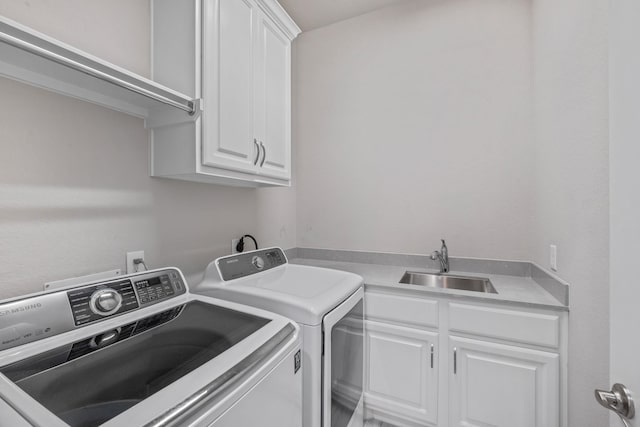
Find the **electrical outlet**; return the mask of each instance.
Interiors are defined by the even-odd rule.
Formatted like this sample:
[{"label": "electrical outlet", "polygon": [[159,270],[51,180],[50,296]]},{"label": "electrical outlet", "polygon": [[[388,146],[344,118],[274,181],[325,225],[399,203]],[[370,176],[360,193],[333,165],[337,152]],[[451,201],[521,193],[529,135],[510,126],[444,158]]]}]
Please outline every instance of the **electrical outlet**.
[{"label": "electrical outlet", "polygon": [[136,265],[133,263],[134,259],[142,259],[144,262],[144,251],[133,251],[126,253],[126,268],[127,274],[131,274],[137,272],[137,270],[144,272],[145,266],[140,264]]},{"label": "electrical outlet", "polygon": [[236,249],[236,247],[239,241],[239,239],[232,239],[231,242],[231,254],[235,254],[239,252]]},{"label": "electrical outlet", "polygon": [[550,259],[549,257],[550,268],[555,271],[557,271],[558,267],[557,266],[557,246],[552,244],[551,246],[550,244]]}]

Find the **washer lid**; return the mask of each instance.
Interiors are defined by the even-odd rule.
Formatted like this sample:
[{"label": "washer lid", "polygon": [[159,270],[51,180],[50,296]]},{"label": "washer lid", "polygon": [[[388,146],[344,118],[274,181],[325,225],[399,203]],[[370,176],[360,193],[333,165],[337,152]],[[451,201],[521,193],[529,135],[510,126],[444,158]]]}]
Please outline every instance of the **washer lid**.
[{"label": "washer lid", "polygon": [[[290,320],[253,308],[191,294],[186,303],[158,312],[156,308],[144,309],[151,316],[140,317],[135,313],[124,314],[120,319],[133,324],[87,337],[83,330],[97,331],[101,324],[96,324],[56,337],[54,341],[29,343],[20,347],[0,352],[0,402],[4,400],[18,413],[31,421],[34,426],[105,426],[181,425],[185,418],[206,408],[211,415],[223,413],[229,406],[229,394],[244,395],[280,360],[275,355],[289,352],[299,344],[298,329]],[[99,341],[113,333],[122,337],[102,347]],[[70,337],[83,333],[81,341],[68,341]],[[81,348],[96,346],[88,353]]]},{"label": "washer lid", "polygon": [[257,307],[280,314],[302,324],[317,325],[321,323],[324,316],[345,300],[363,284],[363,279],[358,275],[346,272],[323,268],[290,264],[286,263],[268,270],[225,282],[221,277],[215,261],[209,264],[203,280],[193,291]]},{"label": "washer lid", "polygon": [[[198,301],[191,301],[186,304],[143,318],[138,321],[74,343],[71,347],[64,345],[44,353],[0,368],[0,372],[33,398],[71,426],[101,425],[216,357],[267,324],[270,320]],[[115,345],[104,345],[100,343],[108,336]]]}]

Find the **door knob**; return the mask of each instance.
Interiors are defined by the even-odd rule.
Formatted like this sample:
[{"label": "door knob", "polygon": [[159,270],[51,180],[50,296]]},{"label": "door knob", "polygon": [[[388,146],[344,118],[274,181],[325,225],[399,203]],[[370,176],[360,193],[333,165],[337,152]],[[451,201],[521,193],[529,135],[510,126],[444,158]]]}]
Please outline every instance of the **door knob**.
[{"label": "door knob", "polygon": [[627,425],[625,419],[632,419],[635,415],[634,401],[631,393],[623,384],[615,383],[611,391],[595,390],[596,401],[606,408],[618,414]]}]

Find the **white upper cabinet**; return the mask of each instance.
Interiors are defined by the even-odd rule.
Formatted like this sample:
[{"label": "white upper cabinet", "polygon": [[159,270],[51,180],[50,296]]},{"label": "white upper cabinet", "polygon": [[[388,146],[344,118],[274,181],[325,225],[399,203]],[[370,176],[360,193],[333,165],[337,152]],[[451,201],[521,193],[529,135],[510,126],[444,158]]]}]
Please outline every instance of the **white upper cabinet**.
[{"label": "white upper cabinet", "polygon": [[258,35],[259,43],[257,47],[257,78],[256,117],[258,141],[263,152],[263,156],[259,163],[263,174],[270,177],[284,179],[290,179],[290,173],[291,107],[290,109],[291,92],[290,41],[266,16],[261,14],[258,20]]},{"label": "white upper cabinet", "polygon": [[[188,180],[245,186],[289,185],[291,174],[291,41],[300,31],[276,1],[259,0],[193,0],[176,2],[172,0],[153,0],[154,50],[154,78],[161,82],[175,84],[192,78],[193,97],[202,99],[201,118],[191,123],[173,123],[169,121],[154,128],[152,138],[152,175]],[[173,56],[183,58],[185,47],[192,57],[182,62],[171,62]]]},{"label": "white upper cabinet", "polygon": [[[204,115],[203,142],[202,149],[204,165],[254,173],[256,172],[253,154],[258,152],[253,141],[255,137],[254,113],[255,89],[254,79],[255,20],[256,11],[254,4],[244,0],[219,0],[215,2],[205,2],[204,7],[208,25],[204,27],[203,53],[204,63],[203,96],[207,103]],[[207,10],[217,6],[217,10]]]}]

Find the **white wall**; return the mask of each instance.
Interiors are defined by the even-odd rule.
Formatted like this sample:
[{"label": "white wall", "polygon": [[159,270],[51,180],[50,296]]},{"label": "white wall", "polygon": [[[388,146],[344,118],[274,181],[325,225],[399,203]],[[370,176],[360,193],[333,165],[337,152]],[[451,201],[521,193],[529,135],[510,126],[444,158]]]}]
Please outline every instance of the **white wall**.
[{"label": "white wall", "polygon": [[[256,221],[256,211],[270,212],[272,205],[258,201],[257,190],[224,187],[149,178],[147,169],[148,135],[141,120],[86,103],[57,95],[0,78],[0,157],[3,161],[0,174],[0,299],[42,289],[43,282],[114,268],[124,268],[125,251],[143,249],[150,267],[175,265],[189,272],[203,269],[211,259],[229,252],[231,238],[246,232],[261,236]],[[149,12],[147,0],[55,0],[32,0],[25,2],[2,0],[0,4],[0,14],[32,27],[122,66],[145,75],[149,75]],[[279,243],[284,240],[274,239],[270,243]]]},{"label": "white wall", "polygon": [[73,46],[144,76],[150,76],[150,63],[149,0],[31,0],[25,1],[3,0],[0,3],[0,14]]},{"label": "white wall", "polygon": [[[256,236],[261,247],[274,246],[278,246],[286,249],[297,247],[297,230],[296,226],[297,212],[297,208],[296,204],[297,198],[297,180],[296,175],[297,167],[295,159],[292,166],[292,187],[284,187],[260,188],[256,190],[257,201]],[[296,148],[294,144],[292,147],[292,158],[295,158],[296,152]],[[252,248],[251,242],[248,248]]]},{"label": "white wall", "polygon": [[294,70],[298,82],[294,87],[294,118],[299,127],[292,136],[297,146],[298,184],[298,246],[415,253],[427,253],[439,247],[439,237],[447,238],[451,255],[527,259],[532,225],[533,157],[530,127],[531,106],[530,9],[528,0],[457,0],[410,2],[304,33],[295,41]]},{"label": "white wall", "polygon": [[569,363],[569,406],[571,427],[607,425],[608,414],[594,401],[593,390],[597,387],[608,387],[609,298],[608,159],[608,113],[607,0],[534,0],[532,4],[535,112],[536,183],[534,229],[531,258],[542,266],[548,266],[549,245],[553,243],[558,247],[558,274],[572,285],[570,290]]}]

